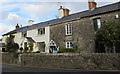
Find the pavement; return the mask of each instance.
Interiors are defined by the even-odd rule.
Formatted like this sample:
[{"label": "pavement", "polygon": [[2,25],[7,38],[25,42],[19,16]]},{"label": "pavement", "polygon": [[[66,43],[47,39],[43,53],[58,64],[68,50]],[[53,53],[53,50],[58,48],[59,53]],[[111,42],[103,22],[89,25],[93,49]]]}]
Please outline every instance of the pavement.
[{"label": "pavement", "polygon": [[2,72],[2,74],[11,74],[9,73],[14,74],[26,74],[24,73],[33,74],[49,74],[47,73],[54,74],[60,74],[58,73],[67,74],[119,74],[119,72],[117,71],[88,71],[78,70],[68,69],[70,70],[66,69],[56,69],[46,68],[32,67],[22,66],[16,65],[4,64],[0,64],[0,72]]},{"label": "pavement", "polygon": [[58,69],[44,68],[31,67],[27,67],[23,66],[25,67],[22,66],[14,65],[2,64],[2,72],[81,72],[81,70],[72,70]]}]

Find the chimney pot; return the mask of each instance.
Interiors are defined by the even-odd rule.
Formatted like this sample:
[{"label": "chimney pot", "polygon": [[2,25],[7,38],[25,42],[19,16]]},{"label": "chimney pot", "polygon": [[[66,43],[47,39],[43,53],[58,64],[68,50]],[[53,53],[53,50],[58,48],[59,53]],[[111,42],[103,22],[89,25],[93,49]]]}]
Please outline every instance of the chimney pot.
[{"label": "chimney pot", "polygon": [[28,23],[29,27],[30,26],[34,24],[34,21],[33,20],[29,20]]},{"label": "chimney pot", "polygon": [[58,8],[59,12],[59,18],[61,18],[65,16],[68,16],[69,14],[69,9],[65,8],[64,9],[61,5],[59,10]]},{"label": "chimney pot", "polygon": [[17,29],[21,28],[20,27],[17,23],[16,28]]},{"label": "chimney pot", "polygon": [[89,11],[90,10],[92,10],[96,8],[97,3],[93,0],[88,0]]},{"label": "chimney pot", "polygon": [[60,6],[60,9],[62,9],[62,6]]}]

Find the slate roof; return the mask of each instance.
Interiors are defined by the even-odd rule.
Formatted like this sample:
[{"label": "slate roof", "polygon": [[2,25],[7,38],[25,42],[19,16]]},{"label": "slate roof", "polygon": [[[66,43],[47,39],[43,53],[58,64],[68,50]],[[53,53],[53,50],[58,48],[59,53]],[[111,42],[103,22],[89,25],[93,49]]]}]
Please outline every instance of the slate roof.
[{"label": "slate roof", "polygon": [[116,11],[120,11],[120,2],[116,2],[118,3],[111,4],[104,6],[96,8],[93,10],[92,11],[88,10],[80,12],[66,16],[60,19],[59,18],[51,20],[44,22],[38,23],[31,26],[26,26],[19,29],[14,30],[7,33],[2,36],[12,34],[14,34],[14,33],[26,31],[32,29],[39,28],[40,27],[53,25],[64,22],[78,19],[82,18],[89,17],[93,16],[107,13]]},{"label": "slate roof", "polygon": [[26,37],[27,40],[34,43],[36,42],[30,37]]}]

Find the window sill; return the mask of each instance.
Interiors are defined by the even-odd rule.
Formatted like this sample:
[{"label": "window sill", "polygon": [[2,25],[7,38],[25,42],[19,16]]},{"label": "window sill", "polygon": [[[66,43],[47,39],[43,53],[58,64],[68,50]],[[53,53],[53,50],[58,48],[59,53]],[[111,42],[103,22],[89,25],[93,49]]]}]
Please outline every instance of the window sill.
[{"label": "window sill", "polygon": [[41,36],[45,36],[45,34],[40,34],[42,35],[37,35],[37,37]]},{"label": "window sill", "polygon": [[66,37],[67,36],[72,36],[72,34],[68,34],[68,35],[66,33]]}]

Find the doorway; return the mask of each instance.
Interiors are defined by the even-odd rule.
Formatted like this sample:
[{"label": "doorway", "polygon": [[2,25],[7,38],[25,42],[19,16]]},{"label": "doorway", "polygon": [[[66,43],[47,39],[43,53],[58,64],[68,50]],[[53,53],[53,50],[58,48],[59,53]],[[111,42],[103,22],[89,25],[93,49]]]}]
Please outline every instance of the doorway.
[{"label": "doorway", "polygon": [[38,47],[38,50],[41,52],[45,52],[45,42],[39,42],[37,43]]}]

